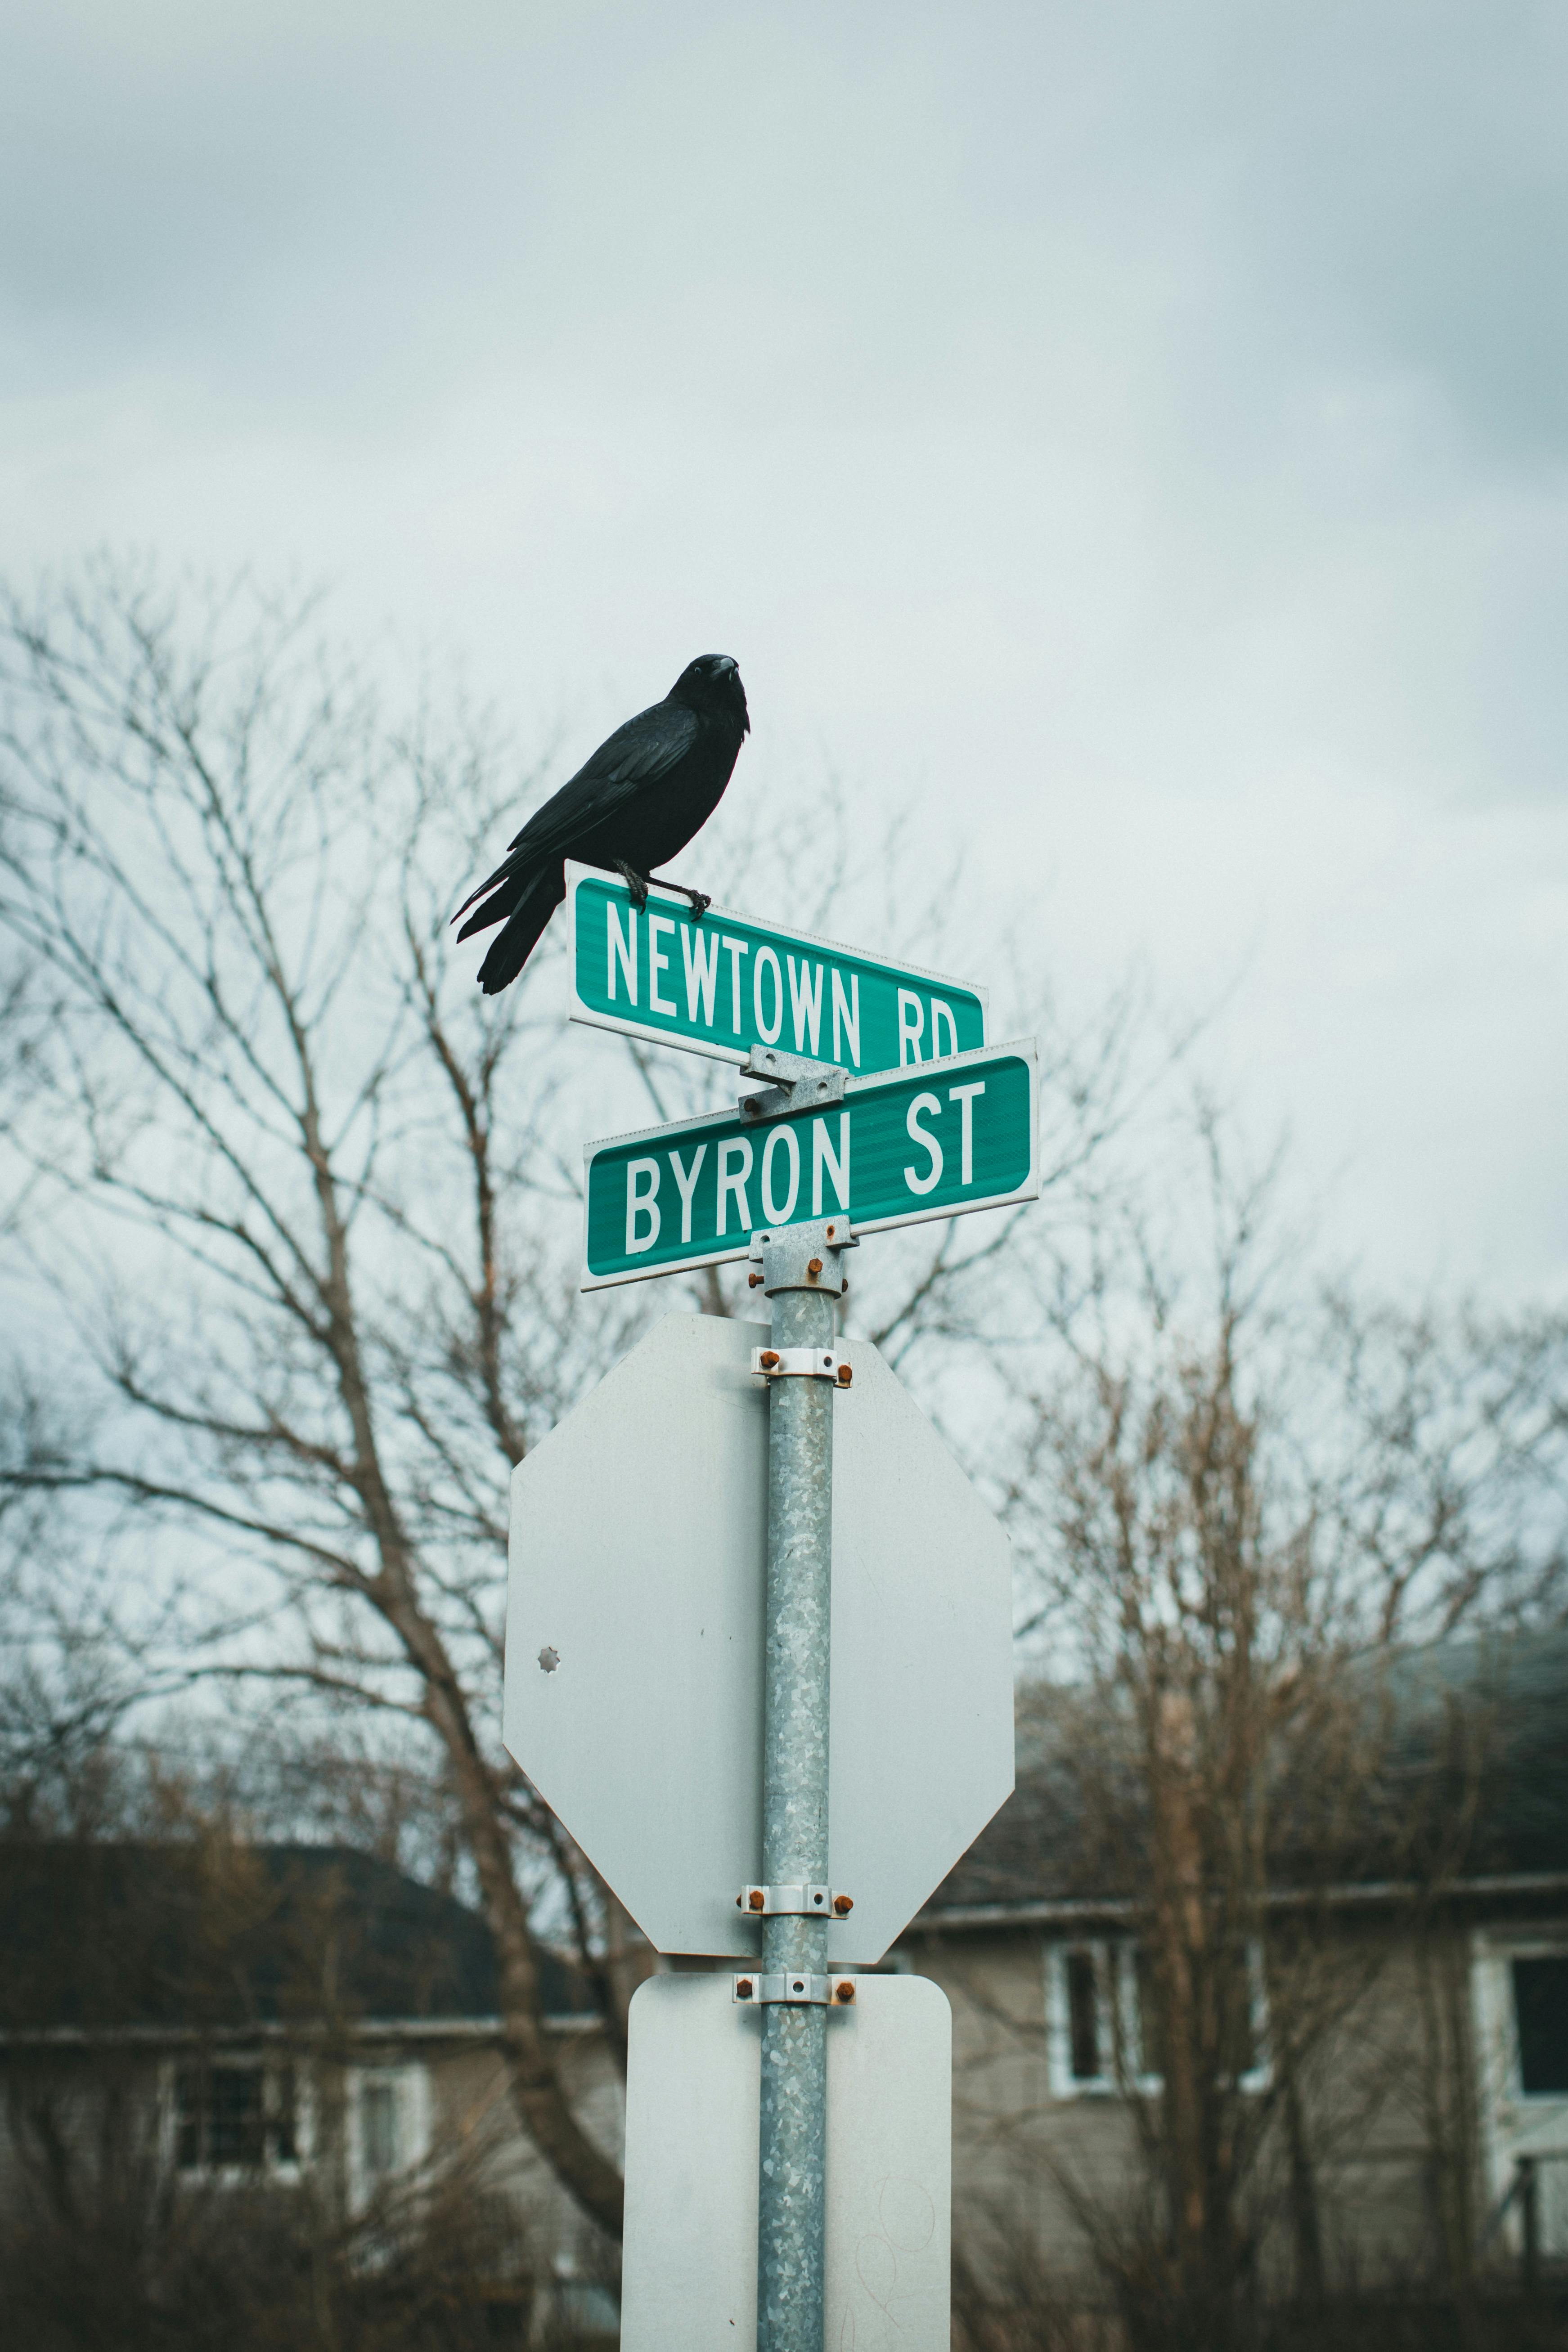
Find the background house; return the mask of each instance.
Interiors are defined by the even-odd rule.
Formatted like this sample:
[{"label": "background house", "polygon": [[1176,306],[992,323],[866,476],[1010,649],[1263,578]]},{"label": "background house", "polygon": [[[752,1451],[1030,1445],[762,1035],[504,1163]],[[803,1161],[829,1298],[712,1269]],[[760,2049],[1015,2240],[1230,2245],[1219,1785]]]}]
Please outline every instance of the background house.
[{"label": "background house", "polygon": [[[164,2270],[231,2263],[239,2211],[250,2234],[258,2203],[285,2217],[290,2260],[397,2286],[409,2272],[460,2270],[459,2295],[479,2314],[486,2340],[521,2338],[565,2313],[614,2326],[614,2306],[581,2251],[584,2233],[558,2185],[519,2133],[496,2046],[498,1992],[491,1937],[473,1911],[370,1855],[346,1849],[197,1839],[171,1844],[17,1843],[0,1847],[0,2227],[76,2266],[105,2238],[132,2263],[161,2231],[172,2243]],[[551,2029],[579,2108],[612,2147],[622,2131],[621,2085],[580,1982],[554,1955],[542,1955]]]},{"label": "background house", "polygon": [[[1287,2297],[1418,2280],[1443,2293],[1568,2259],[1568,1649],[1558,1636],[1498,1651],[1459,1644],[1404,1664],[1379,1763],[1332,1850],[1291,1840],[1297,1819],[1282,1793],[1277,1860],[1239,1959],[1240,2012],[1227,2063],[1246,2144],[1239,2200],[1258,2278]],[[1030,2251],[1045,2273],[1095,2300],[1162,2235],[1166,2146],[1159,1996],[1150,1964],[1147,1822],[1110,1834],[1072,1694],[1053,1694],[1024,1714],[1018,1789],[902,1939],[908,1963],[944,1983],[955,2015],[955,2244]]]},{"label": "background house", "polygon": [[[536,2339],[568,2321],[605,2336],[615,2330],[615,2264],[520,2133],[499,2051],[495,1958],[486,1925],[463,1904],[356,1850],[193,1838],[178,1844],[15,1843],[0,1849],[1,2227],[79,2263],[83,2243],[142,2249],[163,2231],[171,2276],[195,2261],[222,2271],[238,2212],[289,2215],[288,2260],[403,2305],[437,2280],[488,2341]],[[1515,2290],[1531,2252],[1542,2282],[1568,2261],[1568,1733],[1563,1643],[1492,1654],[1476,1646],[1433,1654],[1404,1674],[1380,1766],[1331,1856],[1310,1842],[1281,1791],[1277,1864],[1238,1961],[1241,2000],[1224,2058],[1247,2262],[1259,2284],[1288,2302],[1416,2285],[1436,2294]],[[1018,1790],[902,1937],[887,1965],[933,1976],[954,2006],[955,2237],[962,2289],[995,2307],[1038,2294],[1106,2310],[1158,2271],[1168,2185],[1162,1997],[1150,1963],[1147,1825],[1109,1832],[1079,1694],[1035,1690],[1021,1701]],[[613,2041],[576,1970],[545,1953],[551,2028],[576,2103],[606,2147],[618,2147],[624,2110]]]}]

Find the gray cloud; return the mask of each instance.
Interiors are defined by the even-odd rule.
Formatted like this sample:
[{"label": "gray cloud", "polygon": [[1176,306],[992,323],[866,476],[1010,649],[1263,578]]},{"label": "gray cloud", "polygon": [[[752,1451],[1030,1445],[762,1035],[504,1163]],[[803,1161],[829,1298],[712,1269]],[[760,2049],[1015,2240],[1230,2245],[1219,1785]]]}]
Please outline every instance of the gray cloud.
[{"label": "gray cloud", "polygon": [[[526,725],[567,703],[586,735],[708,643],[742,656],[761,723],[747,771],[761,782],[822,741],[876,801],[947,791],[1000,887],[1043,891],[1058,950],[1086,989],[1142,945],[1173,992],[1196,992],[1251,941],[1259,975],[1235,1049],[1324,1152],[1395,1170],[1422,1115],[1379,1082],[1391,1067],[1435,1069],[1458,1003],[1484,1008],[1500,1044],[1467,1047],[1451,1087],[1493,1123],[1499,1069],[1521,1076],[1495,1155],[1518,1169],[1550,1160],[1524,1080],[1568,1044],[1560,954],[1510,961],[1510,898],[1568,908],[1563,782],[1567,520],[1562,110],[1568,23],[1552,7],[1364,0],[957,6],[828,5],[273,6],[263,15],[151,3],[37,10],[10,30],[0,138],[0,347],[5,353],[0,487],[14,562],[57,560],[106,535],[222,564],[247,557],[336,573],[351,614],[447,636]],[[1489,1265],[1494,1210],[1433,1203],[1414,1241],[1370,1177],[1357,1214],[1394,1258],[1441,1245]],[[1532,1209],[1508,1279],[1568,1271],[1560,1227]],[[1370,925],[1385,934],[1376,968],[1354,950]]]}]

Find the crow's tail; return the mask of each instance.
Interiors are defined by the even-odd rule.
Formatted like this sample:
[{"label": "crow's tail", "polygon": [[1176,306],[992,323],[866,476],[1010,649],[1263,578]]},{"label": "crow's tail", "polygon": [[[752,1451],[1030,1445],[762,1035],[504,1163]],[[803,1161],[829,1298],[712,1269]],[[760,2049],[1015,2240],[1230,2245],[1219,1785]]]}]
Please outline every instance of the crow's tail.
[{"label": "crow's tail", "polygon": [[[566,895],[563,862],[558,860],[536,868],[515,897],[503,929],[491,944],[479,972],[479,984],[487,994],[496,994],[518,976],[553,913]],[[497,919],[507,910],[504,906],[493,916],[484,908],[459,934],[459,938]]]}]

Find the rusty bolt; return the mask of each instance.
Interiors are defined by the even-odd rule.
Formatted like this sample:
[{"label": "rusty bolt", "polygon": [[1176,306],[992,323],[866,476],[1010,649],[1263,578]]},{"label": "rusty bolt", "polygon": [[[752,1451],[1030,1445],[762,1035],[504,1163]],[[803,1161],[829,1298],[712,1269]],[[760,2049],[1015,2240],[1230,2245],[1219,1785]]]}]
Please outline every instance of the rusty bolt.
[{"label": "rusty bolt", "polygon": [[834,1238],[836,1232],[836,1226],[830,1223],[826,1228],[826,1237],[830,1243]]},{"label": "rusty bolt", "polygon": [[833,1907],[837,1916],[845,1917],[853,1909],[853,1898],[844,1893],[834,1896]]},{"label": "rusty bolt", "polygon": [[823,1262],[820,1257],[813,1257],[808,1263],[807,1271],[809,1276],[813,1278],[819,1276],[823,1270]]},{"label": "rusty bolt", "polygon": [[754,1989],[752,1979],[748,1978],[742,1978],[737,1980],[736,1990],[739,1997],[744,2000],[752,1998]]},{"label": "rusty bolt", "polygon": [[780,1361],[779,1352],[770,1349],[761,1351],[759,1360],[764,1370],[773,1370]]},{"label": "rusty bolt", "polygon": [[749,1907],[753,1912],[762,1912],[765,1906],[765,1895],[761,1888],[753,1888],[749,1895]]},{"label": "rusty bolt", "polygon": [[753,1271],[748,1275],[748,1287],[755,1287],[761,1285],[764,1278],[763,1274],[760,1271]]},{"label": "rusty bolt", "polygon": [[848,2003],[854,2001],[856,1995],[856,1989],[853,1980],[847,1979],[839,1982],[835,1989],[835,1997],[840,2003]]},{"label": "rusty bolt", "polygon": [[841,1362],[838,1367],[837,1376],[837,1384],[847,1388],[852,1383],[852,1368],[849,1364]]},{"label": "rusty bolt", "polygon": [[848,1277],[842,1276],[840,1285],[841,1294],[847,1294],[849,1286]]}]

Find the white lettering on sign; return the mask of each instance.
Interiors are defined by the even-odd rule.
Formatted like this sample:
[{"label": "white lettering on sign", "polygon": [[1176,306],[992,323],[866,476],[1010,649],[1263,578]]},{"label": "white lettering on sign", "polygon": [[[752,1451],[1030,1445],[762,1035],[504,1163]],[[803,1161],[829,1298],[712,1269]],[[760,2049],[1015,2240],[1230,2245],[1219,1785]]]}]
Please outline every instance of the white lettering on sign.
[{"label": "white lettering on sign", "polygon": [[[659,1169],[654,1159],[640,1159],[626,1163],[626,1254],[637,1255],[651,1249],[658,1238],[661,1220],[656,1199],[659,1184]],[[647,1233],[639,1234],[637,1228],[640,1218],[647,1218]],[[638,1180],[648,1179],[645,1191]]]},{"label": "white lettering on sign", "polygon": [[[931,1001],[931,1055],[933,1059],[958,1053],[956,1021],[951,1007],[943,1001],[933,997]],[[942,1038],[942,1024],[946,1024],[947,1043],[943,1044]]]},{"label": "white lettering on sign", "polygon": [[[793,1125],[773,1127],[763,1150],[762,1166],[762,1197],[763,1216],[768,1223],[775,1225],[787,1223],[794,1214],[798,1196],[800,1181],[800,1155],[798,1142]],[[773,1191],[773,1161],[781,1146],[784,1150],[788,1164],[788,1191],[781,1204]]]},{"label": "white lettering on sign", "polygon": [[[796,959],[792,955],[786,957],[789,978],[795,1051],[805,1053],[808,1040],[811,1056],[818,1056],[823,996],[824,971],[820,963],[811,967],[804,957],[800,961],[797,977]],[[815,976],[815,992],[812,986],[813,972]]]},{"label": "white lettering on sign", "polygon": [[[753,964],[753,1009],[758,1034],[765,1044],[776,1044],[782,1031],[784,1004],[783,976],[776,953],[771,947],[764,945],[757,949]],[[764,970],[771,967],[773,993],[773,1011],[771,1027],[763,1008]]]},{"label": "white lettering on sign", "polygon": [[897,1001],[900,1068],[911,1062],[919,1064],[921,1059],[920,1045],[924,1024],[924,1009],[918,996],[907,990],[899,989]]},{"label": "white lettering on sign", "polygon": [[812,1215],[816,1218],[824,1213],[824,1178],[829,1170],[839,1210],[849,1212],[850,1115],[846,1111],[839,1116],[839,1137],[837,1152],[832,1148],[826,1118],[818,1118],[812,1122]]},{"label": "white lettering on sign", "polygon": [[731,968],[731,1026],[736,1036],[742,1034],[741,1003],[740,960],[750,952],[749,943],[724,934],[721,945],[730,958]]},{"label": "white lettering on sign", "polygon": [[[718,1153],[718,1235],[723,1236],[727,1229],[727,1202],[731,1193],[735,1199],[740,1232],[750,1234],[752,1229],[744,1187],[752,1169],[752,1154],[750,1139],[742,1137],[721,1142]],[[738,1172],[731,1174],[731,1165]]]},{"label": "white lettering on sign", "polygon": [[685,970],[688,1018],[695,1024],[700,1001],[704,1023],[710,1030],[714,1023],[720,937],[710,929],[706,930],[695,921],[682,929],[681,939]]},{"label": "white lettering on sign", "polygon": [[949,1099],[961,1105],[961,1183],[966,1187],[973,1182],[973,1099],[985,1092],[984,1082],[979,1081],[950,1088]]},{"label": "white lettering on sign", "polygon": [[635,1007],[637,1001],[637,913],[635,908],[627,908],[627,933],[622,936],[618,914],[613,902],[606,905],[607,923],[607,995],[610,1003],[616,1000],[616,964],[619,958],[630,1003]]},{"label": "white lettering on sign", "polygon": [[858,1068],[860,1056],[859,1030],[858,974],[851,974],[849,998],[846,1000],[841,975],[836,966],[832,971],[831,979],[833,1043],[832,1055],[835,1061],[843,1061],[843,1049],[840,1043],[840,1025],[848,1043],[852,1065]]},{"label": "white lettering on sign", "polygon": [[678,1015],[679,1008],[675,1002],[661,995],[658,985],[659,974],[669,969],[669,959],[659,948],[659,937],[661,933],[673,937],[676,928],[674,919],[650,913],[647,922],[649,962],[649,1009],[671,1015]]},{"label": "white lettering on sign", "polygon": [[915,1097],[909,1107],[906,1124],[910,1139],[930,1154],[930,1171],[921,1175],[913,1165],[906,1165],[902,1172],[909,1189],[919,1196],[929,1193],[940,1181],[944,1164],[942,1145],[921,1124],[921,1117],[940,1117],[941,1104],[934,1093],[923,1092]]},{"label": "white lettering on sign", "polygon": [[707,1147],[705,1143],[697,1148],[689,1172],[685,1167],[678,1151],[672,1149],[668,1155],[681,1206],[681,1243],[690,1242],[695,1186],[706,1155]]}]

